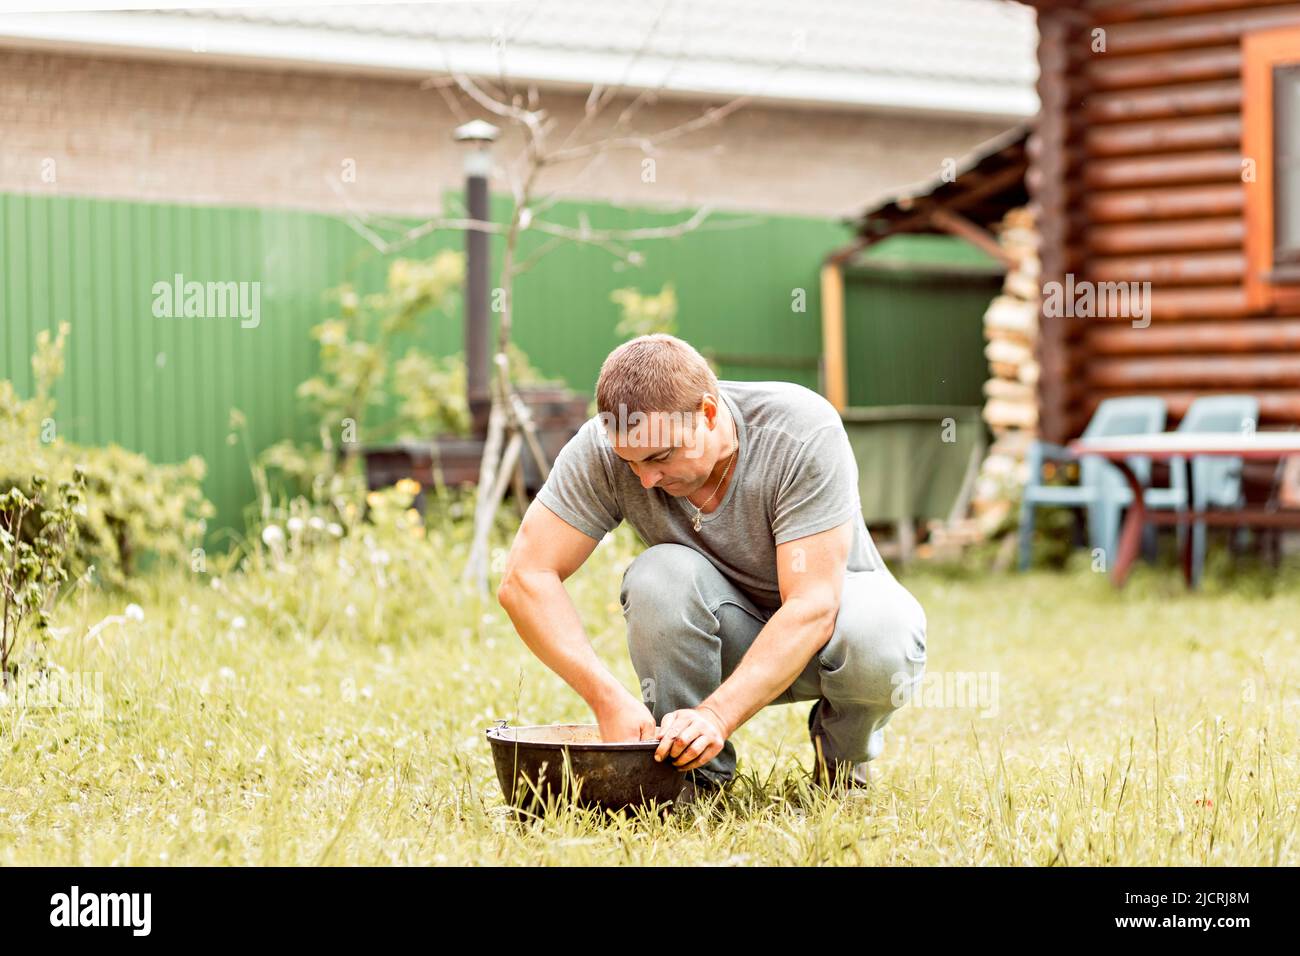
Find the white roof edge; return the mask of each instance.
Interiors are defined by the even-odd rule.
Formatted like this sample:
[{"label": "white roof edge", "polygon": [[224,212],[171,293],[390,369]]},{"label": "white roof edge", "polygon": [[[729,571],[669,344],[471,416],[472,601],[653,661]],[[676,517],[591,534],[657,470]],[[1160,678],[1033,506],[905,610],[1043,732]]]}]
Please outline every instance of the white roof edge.
[{"label": "white roof edge", "polygon": [[[472,76],[493,76],[499,73],[498,55],[480,43],[436,42],[418,38],[339,33],[333,30],[208,19],[181,20],[171,15],[80,13],[6,15],[0,22],[0,45],[97,52],[196,62],[222,61],[227,63],[385,75],[432,76],[454,69]],[[1039,104],[1034,89],[908,76],[834,74],[791,67],[774,74],[728,64],[646,60],[629,69],[626,55],[567,52],[561,55],[529,48],[506,49],[505,58],[509,76],[517,82],[576,89],[589,87],[595,82],[622,83],[633,89],[662,86],[665,93],[684,97],[752,95],[759,102],[852,110],[923,113],[972,119],[1019,120],[1036,114]]]}]

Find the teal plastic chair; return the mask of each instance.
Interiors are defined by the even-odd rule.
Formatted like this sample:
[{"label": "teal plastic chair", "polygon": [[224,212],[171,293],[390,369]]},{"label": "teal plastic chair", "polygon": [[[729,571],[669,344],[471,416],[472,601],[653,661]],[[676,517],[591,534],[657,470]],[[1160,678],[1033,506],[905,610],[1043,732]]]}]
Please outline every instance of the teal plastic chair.
[{"label": "teal plastic chair", "polygon": [[[1259,416],[1259,399],[1246,395],[1203,396],[1192,402],[1177,429],[1178,433],[1223,433],[1244,434],[1253,432]],[[1225,509],[1238,508],[1242,506],[1241,457],[1193,456],[1191,464],[1191,509],[1198,512],[1209,507]],[[1170,487],[1148,489],[1143,499],[1147,506],[1184,512],[1189,507],[1188,490],[1188,465],[1183,457],[1170,458]],[[1192,583],[1200,582],[1206,554],[1207,530],[1204,520],[1192,523]],[[1180,548],[1187,530],[1180,523],[1177,530]]]},{"label": "teal plastic chair", "polygon": [[[1023,492],[1019,536],[1019,565],[1022,570],[1029,568],[1036,508],[1043,506],[1086,509],[1089,544],[1092,549],[1101,548],[1110,561],[1116,553],[1122,507],[1132,502],[1132,492],[1118,467],[1096,456],[1076,456],[1063,446],[1038,440],[1031,444],[1028,454],[1029,477]],[[1156,433],[1164,431],[1167,414],[1164,399],[1152,397],[1111,398],[1101,402],[1083,433],[1087,438]],[[1080,461],[1080,483],[1073,486],[1056,486],[1043,484],[1042,467],[1049,460],[1059,462]],[[1150,458],[1134,455],[1125,461],[1144,485],[1149,481],[1151,466]]]}]

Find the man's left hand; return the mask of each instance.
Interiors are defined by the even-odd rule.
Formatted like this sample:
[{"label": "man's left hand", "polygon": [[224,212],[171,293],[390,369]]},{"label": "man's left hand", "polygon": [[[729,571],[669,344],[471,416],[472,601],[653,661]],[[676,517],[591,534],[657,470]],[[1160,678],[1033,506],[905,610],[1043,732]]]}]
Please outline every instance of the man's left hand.
[{"label": "man's left hand", "polygon": [[700,767],[709,762],[722,750],[727,738],[726,728],[722,726],[721,719],[709,709],[691,709],[687,708],[671,712],[665,715],[656,733],[661,742],[655,754],[656,761],[670,759],[678,770],[685,772]]}]

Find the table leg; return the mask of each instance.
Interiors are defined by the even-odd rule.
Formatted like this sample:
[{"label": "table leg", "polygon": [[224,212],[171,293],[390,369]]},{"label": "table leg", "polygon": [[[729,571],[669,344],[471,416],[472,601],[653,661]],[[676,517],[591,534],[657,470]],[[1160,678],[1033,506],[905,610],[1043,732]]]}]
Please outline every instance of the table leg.
[{"label": "table leg", "polygon": [[1195,473],[1195,458],[1188,458],[1186,469],[1187,480],[1186,495],[1187,509],[1186,513],[1187,525],[1183,540],[1181,559],[1185,584],[1188,589],[1195,590],[1199,585],[1200,575],[1194,565],[1194,529],[1196,516]]},{"label": "table leg", "polygon": [[1121,460],[1113,462],[1125,478],[1132,492],[1132,502],[1128,509],[1122,526],[1118,550],[1112,570],[1112,581],[1116,587],[1122,587],[1126,580],[1138,553],[1142,532],[1145,524],[1146,512],[1143,486],[1127,463]]},{"label": "table leg", "polygon": [[1196,584],[1193,572],[1193,522],[1194,512],[1188,511],[1184,529],[1183,540],[1180,555],[1182,570],[1186,586],[1190,589],[1195,588]]}]

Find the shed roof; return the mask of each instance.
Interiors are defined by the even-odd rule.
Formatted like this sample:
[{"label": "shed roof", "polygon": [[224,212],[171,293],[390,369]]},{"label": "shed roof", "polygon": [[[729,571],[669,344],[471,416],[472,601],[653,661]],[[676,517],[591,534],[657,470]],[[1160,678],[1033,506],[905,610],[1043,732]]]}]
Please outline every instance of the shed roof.
[{"label": "shed roof", "polygon": [[953,158],[936,176],[877,202],[854,219],[853,224],[858,236],[869,242],[900,233],[934,233],[949,232],[934,215],[938,210],[958,215],[985,230],[998,223],[1008,211],[1029,201],[1025,178],[1028,167],[1027,144],[1030,130],[1028,124],[1020,124],[985,142],[960,158]]}]

